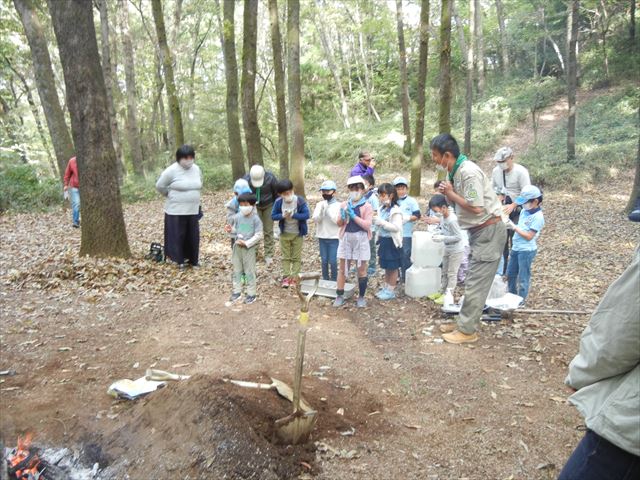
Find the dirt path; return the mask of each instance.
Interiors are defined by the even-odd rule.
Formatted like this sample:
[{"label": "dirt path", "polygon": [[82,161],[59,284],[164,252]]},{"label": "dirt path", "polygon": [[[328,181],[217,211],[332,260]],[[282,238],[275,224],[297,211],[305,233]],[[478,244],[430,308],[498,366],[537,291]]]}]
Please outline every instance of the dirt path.
[{"label": "dirt path", "polygon": [[[17,435],[31,429],[42,444],[76,447],[90,442],[100,444],[113,471],[107,478],[151,478],[221,478],[223,469],[227,478],[410,479],[553,479],[582,434],[582,419],[565,400],[568,394],[562,382],[588,316],[532,315],[482,326],[479,343],[461,348],[439,343],[436,331],[442,315],[431,303],[402,298],[392,303],[380,303],[371,296],[368,309],[333,309],[325,298],[312,302],[312,328],[308,334],[304,386],[306,399],[321,412],[311,448],[306,450],[274,450],[256,423],[256,411],[265,411],[262,423],[267,425],[282,412],[267,413],[277,407],[271,399],[231,394],[219,384],[224,377],[266,381],[268,375],[291,381],[295,343],[297,301],[293,293],[277,287],[278,269],[259,268],[259,302],[249,306],[224,306],[229,293],[229,242],[222,233],[224,193],[204,197],[202,269],[178,273],[174,268],[141,260],[149,243],[162,237],[160,200],[126,206],[126,219],[134,260],[119,262],[76,258],[79,233],[68,228],[64,211],[0,217],[0,370],[16,370],[16,375],[0,377],[0,439],[12,445]],[[549,192],[545,199],[547,222],[534,266],[530,307],[593,310],[607,287],[628,264],[640,232],[620,214],[611,214],[611,206],[625,201],[600,188],[588,197],[567,192]],[[138,403],[113,401],[105,390],[117,378],[139,378],[150,367],[202,376],[182,386],[174,384]],[[311,237],[304,245],[304,270],[318,269],[317,246]],[[561,116],[560,104],[550,107],[547,131]],[[520,139],[527,134],[523,125],[508,138]],[[381,278],[372,279],[370,292],[375,292]],[[276,464],[288,464],[288,470],[272,470]],[[194,414],[202,409],[207,418]]]}]

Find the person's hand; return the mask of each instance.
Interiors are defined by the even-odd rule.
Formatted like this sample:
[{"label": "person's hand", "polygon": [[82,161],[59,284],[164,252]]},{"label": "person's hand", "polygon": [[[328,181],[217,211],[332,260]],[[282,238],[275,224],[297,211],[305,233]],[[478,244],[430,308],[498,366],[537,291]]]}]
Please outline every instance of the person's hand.
[{"label": "person's hand", "polygon": [[352,206],[349,205],[347,208],[347,213],[350,219],[353,220],[356,216],[356,215],[355,211]]},{"label": "person's hand", "polygon": [[383,223],[382,219],[378,216],[377,215],[373,217],[373,224],[376,226],[378,226],[382,224]]},{"label": "person's hand", "polygon": [[246,244],[244,240],[236,240],[235,244],[241,247],[246,247]]},{"label": "person's hand", "polygon": [[63,190],[64,188],[65,193],[68,189],[68,185],[64,185]]},{"label": "person's hand", "polygon": [[440,234],[436,234],[432,235],[432,241],[440,243],[439,242],[444,242],[444,235]]},{"label": "person's hand", "polygon": [[371,158],[370,164],[369,165],[372,169],[375,168],[376,164],[376,162],[375,158]]},{"label": "person's hand", "polygon": [[438,187],[439,192],[446,196],[448,196],[453,190],[453,186],[451,182],[447,181],[442,181],[442,182]]},{"label": "person's hand", "polygon": [[65,188],[63,194],[63,198],[64,200],[68,200],[69,198],[69,193],[66,187]]},{"label": "person's hand", "polygon": [[518,206],[514,203],[510,203],[512,204],[507,204],[503,206],[503,212],[508,215],[512,213],[515,209]]},{"label": "person's hand", "polygon": [[511,230],[515,230],[516,226],[514,222],[512,220],[508,220],[506,223],[507,228]]},{"label": "person's hand", "polygon": [[283,212],[283,216],[288,219],[292,217],[293,213],[291,210],[286,210]]},{"label": "person's hand", "polygon": [[231,225],[227,224],[224,227],[225,232],[227,233],[231,233],[232,229]]},{"label": "person's hand", "polygon": [[434,217],[428,216],[430,217],[425,217],[425,222],[430,225],[436,225],[440,223],[440,219],[438,217]]}]

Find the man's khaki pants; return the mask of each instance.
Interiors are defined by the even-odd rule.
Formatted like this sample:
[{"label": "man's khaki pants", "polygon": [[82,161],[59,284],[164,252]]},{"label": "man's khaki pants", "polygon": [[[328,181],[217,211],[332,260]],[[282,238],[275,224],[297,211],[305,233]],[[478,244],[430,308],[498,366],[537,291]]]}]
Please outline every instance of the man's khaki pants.
[{"label": "man's khaki pants", "polygon": [[264,245],[264,258],[273,258],[274,250],[274,236],[273,231],[274,227],[274,223],[271,216],[273,204],[270,204],[264,207],[258,206],[256,210],[263,225]]}]

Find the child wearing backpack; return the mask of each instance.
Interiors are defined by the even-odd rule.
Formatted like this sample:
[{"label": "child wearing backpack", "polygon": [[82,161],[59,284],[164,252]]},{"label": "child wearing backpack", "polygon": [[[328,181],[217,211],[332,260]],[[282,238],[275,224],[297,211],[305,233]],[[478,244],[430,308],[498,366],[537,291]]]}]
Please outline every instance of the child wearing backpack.
[{"label": "child wearing backpack", "polygon": [[382,289],[375,294],[377,298],[384,301],[396,298],[395,289],[397,283],[399,270],[402,264],[403,254],[402,246],[403,242],[403,215],[397,203],[398,199],[396,189],[391,183],[384,183],[378,188],[379,199],[381,204],[373,223],[377,226],[379,265],[385,270],[385,283]]},{"label": "child wearing backpack", "polygon": [[279,180],[275,188],[279,197],[274,203],[272,210],[272,219],[279,222],[280,236],[280,244],[282,259],[282,287],[287,288],[296,284],[296,277],[300,273],[303,239],[308,233],[307,221],[310,216],[309,208],[305,199],[295,194],[291,179]]}]

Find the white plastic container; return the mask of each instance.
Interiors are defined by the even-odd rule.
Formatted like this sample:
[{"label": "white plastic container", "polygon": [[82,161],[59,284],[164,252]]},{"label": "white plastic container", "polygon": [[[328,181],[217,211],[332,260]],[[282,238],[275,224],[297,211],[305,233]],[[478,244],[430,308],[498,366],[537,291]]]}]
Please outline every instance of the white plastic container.
[{"label": "white plastic container", "polygon": [[407,270],[406,275],[405,294],[410,297],[415,298],[419,298],[436,293],[440,290],[441,268],[437,267],[418,267],[414,265]]},{"label": "white plastic container", "polygon": [[423,268],[426,267],[438,267],[441,265],[444,252],[444,244],[441,242],[433,242],[432,237],[433,233],[425,231],[414,231],[412,238],[412,246],[411,259],[414,266]]}]

